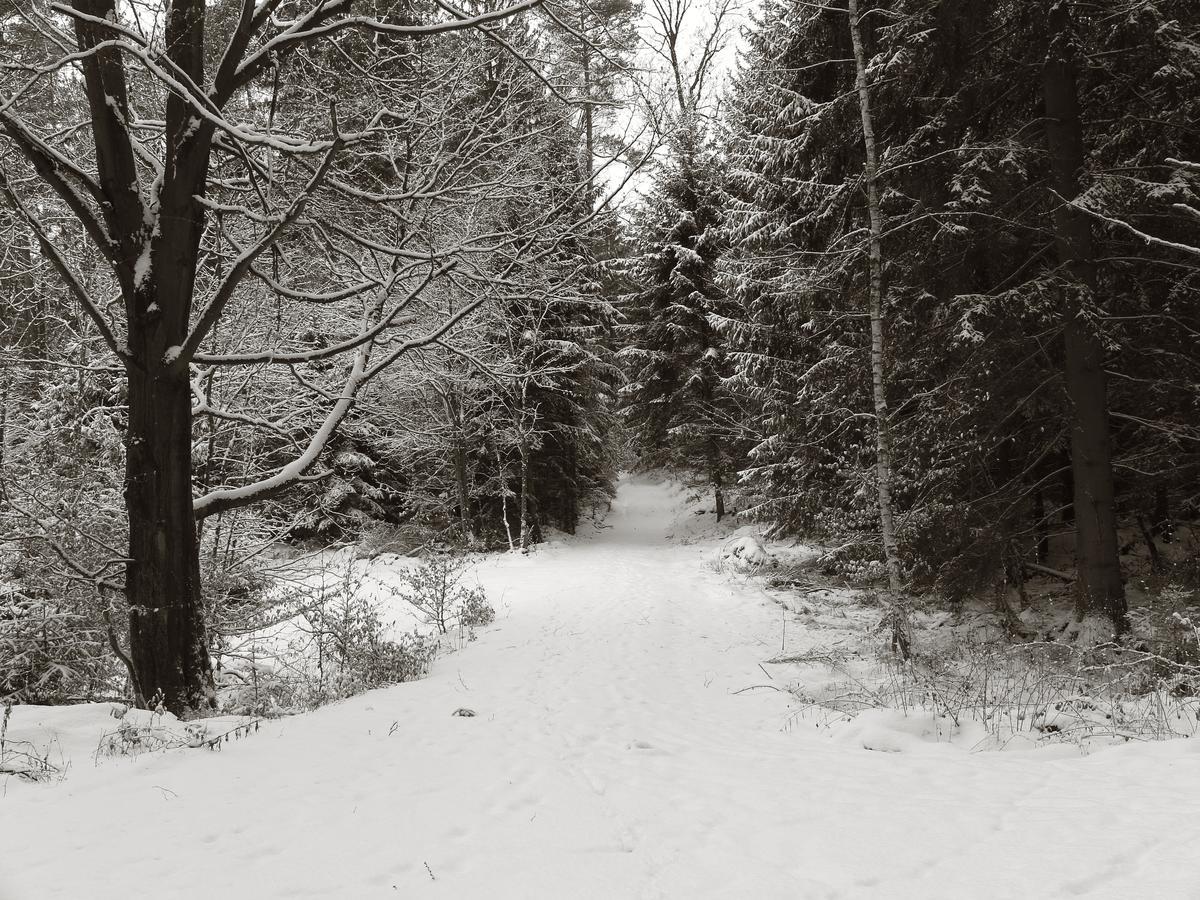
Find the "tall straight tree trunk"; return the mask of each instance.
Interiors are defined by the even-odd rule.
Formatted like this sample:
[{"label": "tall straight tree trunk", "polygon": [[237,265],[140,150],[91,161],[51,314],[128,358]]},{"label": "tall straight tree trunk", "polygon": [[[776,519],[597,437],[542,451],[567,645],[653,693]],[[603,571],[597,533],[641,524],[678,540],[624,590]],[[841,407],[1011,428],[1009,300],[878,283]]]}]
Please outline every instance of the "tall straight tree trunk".
[{"label": "tall straight tree trunk", "polygon": [[714,494],[714,510],[716,519],[719,523],[725,514],[725,507],[723,491],[723,475],[721,463],[720,449],[715,439],[710,442],[709,454],[710,462],[710,481],[712,485]]},{"label": "tall straight tree trunk", "polygon": [[457,398],[447,391],[442,398],[447,417],[454,431],[452,442],[451,458],[454,474],[455,487],[460,510],[459,516],[464,537],[472,547],[479,542],[480,537],[478,524],[471,508],[470,483],[467,444],[464,428],[461,406]]},{"label": "tall straight tree trunk", "polygon": [[467,460],[467,451],[461,438],[456,438],[452,454],[452,458],[457,496],[460,508],[460,521],[464,536],[470,545],[474,546],[478,542],[479,536],[475,518],[472,512],[469,485],[469,474]]},{"label": "tall straight tree trunk", "polygon": [[1036,535],[1036,560],[1040,563],[1045,563],[1049,555],[1049,526],[1045,505],[1045,496],[1043,488],[1039,486],[1034,490],[1033,495],[1032,515],[1034,531]]},{"label": "tall straight tree trunk", "polygon": [[[592,102],[592,81],[590,51],[590,47],[585,43],[582,48],[582,82],[584,102],[582,112],[585,143],[585,169],[589,203],[593,202],[595,157],[594,136],[594,112]],[[580,34],[584,33],[585,24],[581,18],[580,23]]]},{"label": "tall straight tree trunk", "polygon": [[1163,476],[1159,476],[1155,483],[1154,494],[1154,505],[1152,519],[1152,532],[1166,542],[1171,541],[1170,499],[1167,487],[1163,480]]},{"label": "tall straight tree trunk", "polygon": [[882,245],[883,221],[878,180],[878,153],[871,112],[866,60],[859,19],[858,0],[848,0],[850,31],[856,67],[856,86],[859,102],[865,154],[864,173],[869,219],[869,311],[871,335],[871,367],[877,453],[877,492],[880,511],[881,532],[890,598],[894,647],[905,657],[908,653],[908,642],[903,612],[899,605],[902,586],[892,495],[893,471],[890,420],[885,390],[885,354],[883,322],[883,268]]},{"label": "tall straight tree trunk", "polygon": [[520,533],[520,548],[524,550],[528,549],[530,541],[529,504],[530,486],[530,451],[527,438],[522,436],[519,443],[520,469],[519,523]]},{"label": "tall straight tree trunk", "polygon": [[1062,291],[1066,387],[1071,407],[1071,458],[1080,614],[1096,610],[1110,617],[1118,633],[1125,629],[1127,609],[1119,562],[1106,382],[1102,344],[1087,318],[1086,303],[1095,296],[1098,283],[1091,226],[1086,216],[1069,204],[1080,194],[1080,177],[1086,161],[1077,90],[1074,37],[1070,6],[1063,0],[1052,0],[1047,20],[1051,35],[1043,73],[1047,147],[1052,161],[1053,186],[1060,199],[1054,215],[1058,254],[1068,280]]},{"label": "tall straight tree trunk", "polygon": [[215,700],[202,594],[191,481],[191,397],[187,380],[153,373],[131,375],[129,382],[129,424],[126,436],[125,500],[129,527],[129,561],[126,571],[126,594],[129,606],[130,630],[129,652],[141,694],[149,705],[159,704],[181,716],[212,708]]},{"label": "tall straight tree trunk", "polygon": [[573,438],[564,449],[564,467],[566,475],[561,494],[559,525],[565,533],[572,535],[576,533],[578,523],[580,502],[579,495],[579,471],[577,446]]}]

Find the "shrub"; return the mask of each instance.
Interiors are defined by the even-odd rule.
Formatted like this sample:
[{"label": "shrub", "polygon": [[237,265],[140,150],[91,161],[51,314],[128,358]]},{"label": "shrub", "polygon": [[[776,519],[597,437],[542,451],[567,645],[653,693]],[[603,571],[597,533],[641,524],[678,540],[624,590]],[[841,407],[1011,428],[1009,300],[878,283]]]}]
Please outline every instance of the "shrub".
[{"label": "shrub", "polygon": [[318,703],[349,696],[379,687],[416,679],[426,672],[438,649],[437,641],[417,632],[400,636],[397,640],[387,639],[377,606],[360,592],[337,595],[332,602],[313,609],[308,615],[316,641],[319,683],[328,696],[318,698]]},{"label": "shrub", "polygon": [[415,632],[389,637],[390,626],[382,620],[378,603],[364,591],[351,563],[340,580],[301,590],[275,600],[280,613],[273,626],[263,620],[263,629],[222,649],[219,679],[222,706],[226,711],[244,714],[269,715],[310,709],[372,689],[417,679],[427,672],[440,646],[436,637]]},{"label": "shrub", "polygon": [[55,704],[91,698],[113,692],[119,684],[121,674],[110,652],[99,615],[84,604],[58,603],[12,591],[0,594],[0,699],[23,703]]},{"label": "shrub", "polygon": [[469,560],[465,555],[441,554],[428,557],[401,577],[401,590],[407,600],[426,616],[428,622],[437,628],[439,634],[446,634],[453,625],[472,628],[490,624],[495,618],[495,611],[488,601],[482,587],[477,584],[470,586],[463,583],[469,572]]},{"label": "shrub", "polygon": [[462,601],[459,612],[459,620],[461,625],[467,628],[473,628],[486,626],[494,622],[496,617],[495,610],[487,600],[481,588],[469,593],[466,598]]},{"label": "shrub", "polygon": [[842,675],[813,695],[794,689],[802,704],[795,717],[815,717],[819,722],[853,718],[865,709],[895,709],[907,715],[934,715],[955,731],[970,725],[974,734],[987,736],[977,747],[1001,748],[1017,738],[1039,742],[1071,742],[1083,747],[1114,742],[1196,736],[1200,731],[1200,669],[1193,665],[1170,662],[1156,654],[1109,645],[1088,648],[1047,641],[1013,645],[976,644],[965,640],[939,652],[921,653],[902,663],[890,655],[882,658],[883,671],[870,678],[854,667],[862,661],[829,653],[811,653],[794,661],[820,664]]}]

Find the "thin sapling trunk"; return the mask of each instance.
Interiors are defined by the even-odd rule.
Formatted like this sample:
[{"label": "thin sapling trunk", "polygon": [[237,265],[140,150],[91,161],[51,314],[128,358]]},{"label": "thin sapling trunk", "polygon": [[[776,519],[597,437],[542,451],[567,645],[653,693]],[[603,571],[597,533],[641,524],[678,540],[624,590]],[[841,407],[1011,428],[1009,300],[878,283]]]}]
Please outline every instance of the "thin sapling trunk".
[{"label": "thin sapling trunk", "polygon": [[869,267],[869,310],[871,337],[871,368],[873,401],[876,423],[877,473],[877,491],[884,556],[888,579],[888,600],[893,648],[906,659],[909,651],[907,617],[902,605],[902,583],[892,495],[893,473],[891,428],[885,388],[884,298],[882,242],[883,226],[878,174],[878,153],[870,104],[869,82],[857,0],[849,0],[849,24],[856,68],[856,83],[862,127],[865,156],[863,176],[866,190],[869,225],[868,261]]}]

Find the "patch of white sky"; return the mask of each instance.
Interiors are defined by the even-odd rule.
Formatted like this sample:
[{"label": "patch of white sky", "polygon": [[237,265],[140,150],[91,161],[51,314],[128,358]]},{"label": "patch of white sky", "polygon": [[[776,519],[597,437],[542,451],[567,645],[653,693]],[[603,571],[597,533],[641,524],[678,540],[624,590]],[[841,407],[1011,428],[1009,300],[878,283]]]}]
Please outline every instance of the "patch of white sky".
[{"label": "patch of white sky", "polygon": [[[735,69],[744,27],[757,0],[729,0],[723,19],[717,15],[725,0],[641,0],[642,12],[638,25],[639,43],[631,57],[628,76],[620,88],[613,109],[597,123],[604,137],[597,160],[599,187],[616,207],[623,209],[633,206],[651,185],[656,161],[663,156],[662,129],[670,127],[671,111],[676,104],[661,19],[662,13],[684,6],[677,51],[686,78],[695,71],[715,28],[720,28],[719,46],[701,89],[700,115],[712,120],[718,116]],[[164,0],[118,0],[118,16],[127,26],[151,42],[162,36],[165,5]],[[652,123],[656,120],[665,124],[657,129]],[[634,172],[633,159],[642,160]],[[207,5],[214,5],[217,0],[206,0]]]},{"label": "patch of white sky", "polygon": [[[669,129],[677,103],[660,13],[654,0],[643,0],[643,9],[638,28],[641,41],[632,59],[629,76],[618,97],[618,103],[603,128],[613,144],[633,150],[626,158],[611,162],[603,171],[600,185],[617,194],[612,201],[621,211],[634,206],[652,185],[655,166],[667,151],[661,140],[663,129]],[[702,84],[699,111],[704,119],[716,121],[735,73],[743,35],[756,0],[732,0],[723,18],[717,21],[721,0],[686,0],[677,50],[685,79],[695,72],[716,27],[721,31],[717,38],[717,50]],[[636,171],[631,172],[630,159],[649,154]],[[651,124],[656,119],[663,124],[657,131]],[[611,157],[601,157],[597,164],[607,163]]]}]

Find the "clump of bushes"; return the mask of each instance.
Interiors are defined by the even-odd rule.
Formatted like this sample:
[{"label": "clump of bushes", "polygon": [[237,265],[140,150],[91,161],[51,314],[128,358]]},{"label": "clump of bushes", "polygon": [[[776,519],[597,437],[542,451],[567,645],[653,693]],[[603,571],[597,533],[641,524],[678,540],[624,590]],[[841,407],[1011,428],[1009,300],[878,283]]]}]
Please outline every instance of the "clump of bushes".
[{"label": "clump of bushes", "polygon": [[447,634],[454,625],[467,630],[488,625],[495,620],[495,611],[488,601],[482,587],[476,583],[472,585],[465,583],[470,570],[470,560],[467,556],[452,554],[439,554],[427,557],[417,566],[406,571],[402,577],[400,588],[406,600],[425,615],[428,622],[436,628],[439,634]]},{"label": "clump of bushes", "polygon": [[109,649],[104,624],[95,605],[31,596],[12,590],[0,593],[0,700],[21,703],[56,704],[93,699],[113,692],[119,684],[121,674]]},{"label": "clump of bushes", "polygon": [[239,714],[272,715],[311,709],[376,688],[417,679],[426,673],[441,647],[436,636],[415,632],[394,634],[391,624],[383,621],[378,603],[362,588],[362,581],[349,566],[341,580],[298,591],[295,596],[279,601],[277,608],[282,611],[275,625],[261,629],[239,641],[227,641],[220,654],[219,689],[225,711]]},{"label": "clump of bushes", "polygon": [[394,623],[384,621],[381,604],[364,585],[364,571],[349,559],[340,577],[262,600],[239,627],[223,632],[219,640],[219,690],[224,711],[240,714],[269,715],[310,709],[380,687],[418,679],[426,673],[439,651],[448,645],[445,637],[454,631],[472,641],[476,629],[494,622],[495,612],[481,586],[470,580],[471,560],[460,553],[431,554],[401,574],[394,591],[420,613],[433,631],[397,632]]}]

